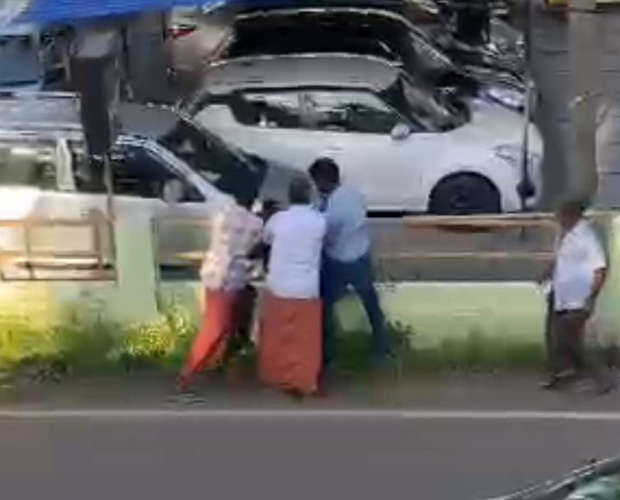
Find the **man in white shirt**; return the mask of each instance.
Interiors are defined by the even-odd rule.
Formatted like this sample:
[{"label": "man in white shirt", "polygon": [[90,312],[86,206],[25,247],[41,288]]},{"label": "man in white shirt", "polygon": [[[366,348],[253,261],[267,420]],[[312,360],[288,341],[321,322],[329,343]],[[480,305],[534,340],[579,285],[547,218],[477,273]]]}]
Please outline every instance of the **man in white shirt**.
[{"label": "man in white shirt", "polygon": [[322,363],[322,305],[319,296],[319,282],[321,255],[326,228],[325,218],[310,206],[312,189],[308,180],[300,177],[291,182],[289,190],[290,209],[271,216],[266,225],[263,238],[265,243],[271,247],[267,284],[268,292],[264,300],[259,345],[259,374],[262,381],[297,394],[310,394],[316,392]]},{"label": "man in white shirt", "polygon": [[587,359],[584,342],[586,324],[594,309],[595,303],[605,281],[607,272],[607,263],[604,250],[592,226],[583,217],[585,207],[581,202],[571,201],[563,204],[556,214],[561,231],[552,268],[547,275],[551,278],[553,295],[553,308],[551,362],[552,374],[546,388],[555,388],[562,378],[562,372],[569,368],[581,375],[587,372],[593,377],[599,392],[606,392],[612,387]]},{"label": "man in white shirt", "polygon": [[372,328],[373,340],[373,359],[378,362],[384,361],[389,352],[384,316],[374,284],[374,275],[372,265],[370,236],[366,220],[367,208],[364,196],[352,186],[341,185],[339,168],[334,161],[328,158],[322,158],[315,161],[308,171],[324,201],[323,209],[327,222],[327,230],[324,248],[324,258],[322,270],[322,294],[325,310],[324,333],[324,355],[326,364],[331,363],[334,352],[334,306],[350,285],[356,291],[362,302]]},{"label": "man in white shirt", "polygon": [[311,186],[305,178],[296,178],[291,183],[289,191],[290,207],[287,211],[278,212],[270,218],[265,227],[263,239],[265,243],[271,247],[267,283],[267,287],[273,295],[283,298],[312,299],[319,297],[319,278],[321,255],[326,228],[325,218],[311,207]]}]

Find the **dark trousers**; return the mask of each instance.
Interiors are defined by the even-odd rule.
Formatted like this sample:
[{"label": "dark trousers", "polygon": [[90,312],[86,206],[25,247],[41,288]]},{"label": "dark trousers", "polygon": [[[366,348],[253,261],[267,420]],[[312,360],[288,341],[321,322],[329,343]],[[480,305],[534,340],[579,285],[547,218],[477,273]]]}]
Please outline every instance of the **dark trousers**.
[{"label": "dark trousers", "polygon": [[589,361],[587,358],[585,347],[585,329],[589,314],[586,310],[572,310],[568,311],[555,312],[553,320],[553,340],[554,346],[552,360],[553,373],[558,373],[567,368],[572,368],[579,374],[584,374],[584,372],[591,370]]},{"label": "dark trousers", "polygon": [[382,358],[388,353],[388,344],[385,326],[385,320],[374,284],[374,276],[371,258],[368,254],[355,261],[351,262],[341,262],[324,256],[321,275],[321,292],[324,303],[324,326],[323,330],[324,338],[324,363],[328,364],[333,361],[334,353],[334,344],[335,324],[334,307],[336,303],[347,291],[347,287],[351,286],[361,300],[372,328],[373,350],[373,357]]},{"label": "dark trousers", "polygon": [[574,369],[579,377],[586,376],[592,378],[600,390],[607,391],[614,383],[610,373],[601,368],[604,361],[596,350],[590,354],[586,348],[585,343],[586,325],[591,313],[586,310],[557,311],[553,317],[553,332],[552,337],[554,342],[552,361],[552,373],[557,374],[568,368]]},{"label": "dark trousers", "polygon": [[555,347],[554,332],[554,317],[555,313],[554,306],[554,295],[552,291],[547,296],[545,326],[545,343],[546,353],[547,369],[550,373],[554,373],[555,361],[555,355],[554,351]]}]

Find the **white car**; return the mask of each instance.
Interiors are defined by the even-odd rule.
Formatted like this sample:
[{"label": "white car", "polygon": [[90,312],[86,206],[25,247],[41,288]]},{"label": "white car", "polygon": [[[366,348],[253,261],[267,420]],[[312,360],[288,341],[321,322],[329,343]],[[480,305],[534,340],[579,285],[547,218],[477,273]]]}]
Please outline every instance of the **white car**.
[{"label": "white car", "polygon": [[[366,195],[370,211],[426,212],[449,214],[519,211],[523,200],[528,207],[535,205],[542,189],[540,167],[544,150],[541,136],[534,125],[525,123],[522,115],[491,101],[475,100],[469,103],[450,103],[448,97],[434,94],[414,85],[408,75],[383,60],[370,57],[331,54],[310,56],[266,56],[233,60],[214,66],[207,75],[202,92],[188,107],[196,122],[243,150],[261,157],[270,162],[305,172],[310,164],[319,157],[331,157],[340,165],[345,181],[358,187]],[[522,146],[526,128],[529,141],[526,169]]]}]

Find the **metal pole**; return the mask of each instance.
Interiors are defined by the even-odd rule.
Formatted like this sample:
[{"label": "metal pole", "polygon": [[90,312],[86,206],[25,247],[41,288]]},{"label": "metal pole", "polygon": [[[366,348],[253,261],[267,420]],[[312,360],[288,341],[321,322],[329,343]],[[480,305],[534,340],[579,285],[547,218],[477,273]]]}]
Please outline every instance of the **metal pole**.
[{"label": "metal pole", "polygon": [[525,4],[524,21],[524,38],[525,52],[526,74],[526,83],[527,85],[525,98],[524,121],[524,127],[522,143],[521,160],[521,181],[518,187],[518,191],[520,198],[522,211],[527,211],[526,200],[535,194],[535,187],[530,176],[529,165],[529,130],[532,117],[533,91],[531,72],[531,30],[532,4],[531,0],[526,0]]},{"label": "metal pole", "polygon": [[524,113],[524,127],[522,143],[521,160],[521,181],[518,187],[518,191],[520,196],[521,206],[522,211],[527,211],[526,200],[535,194],[535,187],[531,178],[529,168],[529,133],[531,117],[532,86],[528,78],[526,93],[526,101]]},{"label": "metal pole", "polygon": [[111,164],[109,156],[109,153],[106,152],[103,156],[104,176],[104,181],[106,189],[106,208],[108,220],[111,222],[114,221],[115,216],[114,205],[113,185]]},{"label": "metal pole", "polygon": [[115,214],[112,167],[108,151],[103,155],[104,181],[106,188],[106,226],[108,234],[109,247],[111,252],[112,266],[113,264],[115,280],[118,280],[118,274],[116,254],[115,231],[114,233],[116,219]]}]

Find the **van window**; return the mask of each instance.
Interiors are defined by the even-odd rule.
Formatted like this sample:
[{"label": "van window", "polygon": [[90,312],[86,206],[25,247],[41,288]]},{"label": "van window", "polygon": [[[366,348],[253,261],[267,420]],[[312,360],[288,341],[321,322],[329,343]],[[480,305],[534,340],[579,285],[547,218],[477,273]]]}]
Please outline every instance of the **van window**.
[{"label": "van window", "polygon": [[0,139],[0,185],[29,186],[47,190],[57,190],[56,154],[55,141],[34,139],[30,140],[6,140]]},{"label": "van window", "polygon": [[188,185],[184,179],[147,150],[138,146],[123,145],[114,149],[112,157],[113,190],[115,194],[133,196],[145,198],[161,198],[163,194],[164,184],[168,181],[177,179],[185,185],[185,195],[182,201],[189,202],[200,202],[205,198],[192,186]]}]

